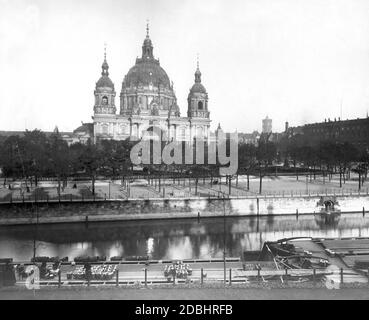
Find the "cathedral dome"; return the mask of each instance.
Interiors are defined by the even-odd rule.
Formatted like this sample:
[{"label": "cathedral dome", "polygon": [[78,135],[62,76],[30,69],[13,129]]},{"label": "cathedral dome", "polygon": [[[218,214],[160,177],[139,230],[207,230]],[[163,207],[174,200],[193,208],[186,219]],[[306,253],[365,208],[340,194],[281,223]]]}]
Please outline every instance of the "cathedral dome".
[{"label": "cathedral dome", "polygon": [[125,78],[124,81],[126,87],[143,85],[141,86],[147,86],[151,84],[156,87],[160,86],[163,87],[170,88],[170,81],[168,76],[164,69],[160,66],[158,61],[150,58],[145,61],[144,59],[137,59],[135,66],[130,69]]},{"label": "cathedral dome", "polygon": [[164,88],[171,89],[171,85],[170,80],[167,74],[164,69],[160,65],[159,60],[155,59],[153,53],[153,47],[152,42],[149,36],[149,30],[147,25],[147,33],[143,43],[142,50],[142,58],[137,58],[135,64],[129,71],[125,77],[123,83],[123,87],[130,88],[128,87],[147,86],[151,85],[157,88],[159,87]]},{"label": "cathedral dome", "polygon": [[154,115],[167,116],[169,112],[171,116],[178,116],[179,112],[173,85],[164,69],[160,65],[159,60],[154,58],[152,41],[149,36],[149,30],[147,25],[147,33],[142,46],[142,56],[136,59],[134,66],[130,68],[128,72],[125,76],[122,85],[120,97],[121,101],[121,114],[124,115]]}]

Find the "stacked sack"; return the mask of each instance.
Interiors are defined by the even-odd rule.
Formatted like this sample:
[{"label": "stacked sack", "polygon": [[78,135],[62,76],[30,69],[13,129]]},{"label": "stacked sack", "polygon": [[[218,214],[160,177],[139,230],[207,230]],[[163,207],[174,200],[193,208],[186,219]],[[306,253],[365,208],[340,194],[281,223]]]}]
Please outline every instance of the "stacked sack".
[{"label": "stacked sack", "polygon": [[166,265],[164,269],[164,276],[168,278],[170,278],[174,276],[177,278],[182,279],[187,279],[187,277],[192,275],[192,269],[191,269],[189,264],[185,264],[182,262],[178,262],[172,265]]},{"label": "stacked sack", "polygon": [[[113,277],[116,271],[117,267],[116,265],[95,265],[91,267],[91,280],[111,280]],[[67,279],[70,280],[86,280],[86,270],[84,266],[77,266],[72,272],[68,272],[67,275]]]}]

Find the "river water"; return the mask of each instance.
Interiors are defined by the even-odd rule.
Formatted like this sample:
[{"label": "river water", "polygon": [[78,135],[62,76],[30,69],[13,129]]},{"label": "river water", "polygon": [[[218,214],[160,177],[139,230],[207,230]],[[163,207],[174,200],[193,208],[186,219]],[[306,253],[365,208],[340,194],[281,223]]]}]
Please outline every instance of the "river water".
[{"label": "river water", "polygon": [[250,217],[230,218],[213,218],[139,221],[106,222],[62,224],[31,226],[7,226],[0,227],[0,258],[11,257],[16,261],[28,261],[32,257],[35,243],[37,256],[56,256],[63,257],[68,256],[70,260],[77,256],[83,255],[112,257],[117,256],[149,255],[153,259],[180,259],[222,257],[225,242],[226,255],[230,257],[241,257],[243,250],[260,250],[264,242],[283,238],[303,236],[312,237],[369,237],[369,217],[364,217],[360,214],[342,214],[334,225],[315,219],[313,215],[287,216]]}]

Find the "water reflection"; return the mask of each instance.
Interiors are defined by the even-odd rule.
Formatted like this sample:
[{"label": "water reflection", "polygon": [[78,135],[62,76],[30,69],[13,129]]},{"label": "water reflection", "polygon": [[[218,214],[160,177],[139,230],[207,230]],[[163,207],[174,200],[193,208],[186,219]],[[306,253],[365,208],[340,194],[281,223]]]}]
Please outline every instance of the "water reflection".
[{"label": "water reflection", "polygon": [[[90,222],[87,229],[83,223],[77,224],[40,225],[37,231],[36,242],[37,246],[36,250],[37,255],[54,256],[74,258],[79,255],[120,256],[149,255],[154,259],[174,259],[222,257],[225,242],[227,256],[241,256],[243,251],[260,249],[264,241],[270,241],[288,237],[300,236],[323,237],[348,237],[369,236],[369,219],[364,217],[360,214],[342,214],[339,220],[333,225],[317,223],[312,215],[300,215],[298,220],[293,216],[278,216],[231,218],[227,217],[225,227],[226,235],[224,240],[224,221],[222,217],[218,218],[185,219],[162,221],[110,222],[96,223]],[[33,255],[33,241],[35,234],[33,227],[25,226],[13,226],[11,227],[0,227],[0,257],[12,257],[18,260],[29,260]]]}]

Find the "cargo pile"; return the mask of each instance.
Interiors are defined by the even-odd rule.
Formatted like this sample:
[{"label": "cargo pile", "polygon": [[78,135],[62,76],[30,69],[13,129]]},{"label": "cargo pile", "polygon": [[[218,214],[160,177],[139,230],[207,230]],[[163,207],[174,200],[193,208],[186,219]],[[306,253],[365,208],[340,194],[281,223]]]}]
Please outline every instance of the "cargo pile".
[{"label": "cargo pile", "polygon": [[[93,265],[95,266],[91,266],[91,276],[90,280],[111,280],[113,277],[116,271],[117,267],[116,265]],[[72,272],[68,272],[67,275],[67,279],[70,280],[87,280],[86,272],[86,268],[83,266],[77,266]]]},{"label": "cargo pile", "polygon": [[187,277],[192,275],[192,269],[191,269],[189,264],[184,264],[184,263],[180,261],[171,265],[166,265],[164,269],[164,276],[169,279],[168,280],[174,277],[176,278],[183,279],[187,279]]}]

